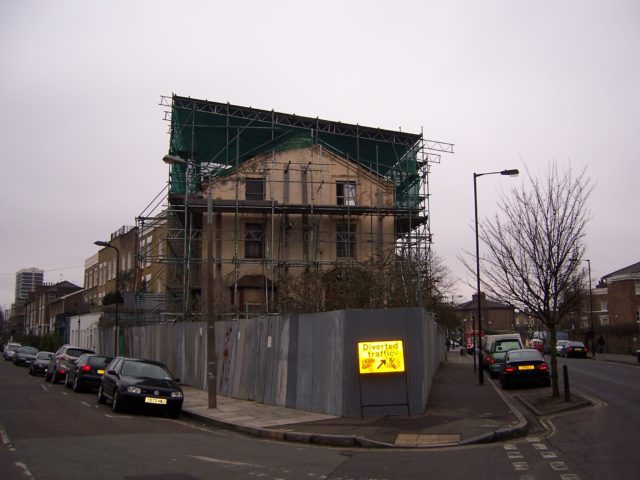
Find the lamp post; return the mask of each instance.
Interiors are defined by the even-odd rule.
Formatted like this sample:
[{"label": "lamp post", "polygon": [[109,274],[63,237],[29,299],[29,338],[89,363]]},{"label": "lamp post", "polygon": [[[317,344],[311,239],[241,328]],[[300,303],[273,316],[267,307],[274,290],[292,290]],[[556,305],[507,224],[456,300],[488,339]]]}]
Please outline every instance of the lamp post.
[{"label": "lamp post", "polygon": [[95,241],[94,243],[95,245],[107,248],[113,248],[116,252],[116,291],[115,314],[115,323],[114,346],[114,356],[118,356],[119,352],[118,338],[118,306],[120,302],[119,282],[120,260],[120,254],[119,249],[115,246],[108,242],[102,241]]},{"label": "lamp post", "polygon": [[590,316],[591,331],[592,345],[591,343],[592,351],[592,358],[596,356],[595,350],[596,346],[595,337],[595,332],[593,316],[593,302],[592,285],[591,272],[590,259],[585,259],[588,265],[589,287]]},{"label": "lamp post", "polygon": [[[205,271],[205,304],[207,324],[207,349],[206,353],[207,361],[207,381],[208,403],[208,408],[217,408],[217,355],[215,347],[215,319],[213,289],[213,246],[212,205],[210,195],[207,194],[208,199],[207,206],[207,259]],[[185,227],[184,253],[185,263],[185,271],[183,276],[186,278],[186,268],[188,267],[187,250],[187,231],[186,227],[187,217],[187,202],[189,186],[189,179],[188,177],[190,162],[175,155],[165,155],[162,161],[170,165],[177,164],[185,164],[185,188],[184,205]],[[184,312],[186,321],[187,301],[186,296],[184,302]],[[185,283],[185,296],[187,293],[186,288],[189,284]]]},{"label": "lamp post", "polygon": [[183,320],[186,321],[189,299],[189,265],[190,265],[188,256],[189,252],[188,247],[188,237],[189,233],[188,226],[188,203],[189,181],[189,170],[190,162],[180,157],[173,155],[165,155],[163,158],[163,162],[171,166],[177,164],[184,165],[185,170],[184,211],[184,230],[183,253]]},{"label": "lamp post", "polygon": [[[474,191],[475,228],[476,258],[477,301],[478,331],[478,342],[481,343],[482,333],[481,305],[480,272],[479,243],[478,218],[477,193],[477,178],[481,176],[497,174],[511,176],[517,176],[520,172],[516,169],[509,169],[500,171],[479,173],[473,173]],[[482,349],[480,345],[478,349],[478,361],[479,383],[481,386],[484,382],[484,378],[482,362]]]}]

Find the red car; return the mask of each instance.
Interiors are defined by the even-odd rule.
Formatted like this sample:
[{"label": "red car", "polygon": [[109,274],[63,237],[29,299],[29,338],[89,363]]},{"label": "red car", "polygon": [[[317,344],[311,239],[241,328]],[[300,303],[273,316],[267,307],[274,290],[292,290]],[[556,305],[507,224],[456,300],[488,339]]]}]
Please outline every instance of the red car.
[{"label": "red car", "polygon": [[543,352],[544,348],[544,341],[540,339],[534,339],[530,341],[530,348],[538,350],[539,352]]}]

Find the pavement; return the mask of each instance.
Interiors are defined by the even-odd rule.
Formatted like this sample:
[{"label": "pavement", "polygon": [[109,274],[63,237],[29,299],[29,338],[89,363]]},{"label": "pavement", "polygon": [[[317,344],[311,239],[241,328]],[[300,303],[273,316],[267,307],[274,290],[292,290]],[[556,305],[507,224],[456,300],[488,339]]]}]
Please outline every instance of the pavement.
[{"label": "pavement", "polygon": [[[463,445],[499,441],[540,432],[537,418],[568,410],[592,405],[591,400],[572,390],[570,398],[551,398],[551,388],[532,388],[502,391],[498,382],[485,375],[483,385],[478,384],[478,374],[474,369],[472,357],[456,350],[450,352],[436,374],[425,413],[417,416],[389,416],[345,418],[248,401],[217,395],[217,408],[208,409],[208,392],[190,387],[183,387],[184,393],[183,415],[204,423],[274,440],[293,441],[343,447],[390,448],[421,448]],[[597,354],[595,358],[589,356],[589,361],[602,361],[623,363],[640,366],[635,355]]]}]

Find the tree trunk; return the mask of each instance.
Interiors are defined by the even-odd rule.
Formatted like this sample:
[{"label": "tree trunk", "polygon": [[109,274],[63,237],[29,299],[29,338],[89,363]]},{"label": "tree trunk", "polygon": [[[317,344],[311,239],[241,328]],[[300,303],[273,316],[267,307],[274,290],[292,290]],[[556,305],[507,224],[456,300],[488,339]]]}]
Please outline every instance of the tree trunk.
[{"label": "tree trunk", "polygon": [[549,327],[549,348],[551,359],[551,369],[552,391],[552,397],[559,397],[560,395],[558,380],[557,352],[556,348],[557,338],[556,328],[556,324],[550,322]]}]

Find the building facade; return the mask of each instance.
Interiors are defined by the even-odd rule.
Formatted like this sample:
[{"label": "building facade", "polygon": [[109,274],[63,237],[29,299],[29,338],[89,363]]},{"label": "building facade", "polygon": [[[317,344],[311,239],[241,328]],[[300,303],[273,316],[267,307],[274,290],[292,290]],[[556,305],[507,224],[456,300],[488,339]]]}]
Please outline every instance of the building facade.
[{"label": "building facade", "polygon": [[30,268],[26,269],[22,269],[16,273],[15,288],[15,302],[27,300],[30,293],[35,291],[37,287],[41,286],[44,282],[44,271],[36,268]]}]

